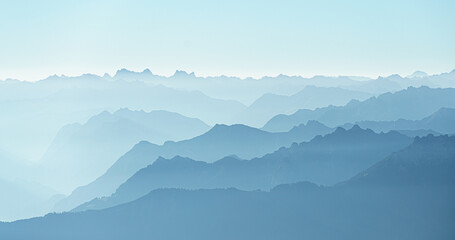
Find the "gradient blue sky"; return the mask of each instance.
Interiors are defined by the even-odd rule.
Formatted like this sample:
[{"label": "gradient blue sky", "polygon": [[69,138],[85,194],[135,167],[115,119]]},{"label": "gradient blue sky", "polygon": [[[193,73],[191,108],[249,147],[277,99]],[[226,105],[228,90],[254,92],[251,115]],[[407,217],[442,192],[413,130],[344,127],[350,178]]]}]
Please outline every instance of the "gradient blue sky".
[{"label": "gradient blue sky", "polygon": [[201,76],[225,74],[245,77],[283,74],[309,76],[319,75],[364,75],[373,77],[395,73],[406,75],[416,70],[422,70],[431,73],[447,72],[455,68],[455,1],[270,1],[66,1],[0,1],[0,79],[15,78],[26,80],[36,80],[52,74],[78,75],[82,73],[114,73],[117,69],[124,68],[138,71],[148,68],[156,74],[171,75],[177,69],[192,71]]}]

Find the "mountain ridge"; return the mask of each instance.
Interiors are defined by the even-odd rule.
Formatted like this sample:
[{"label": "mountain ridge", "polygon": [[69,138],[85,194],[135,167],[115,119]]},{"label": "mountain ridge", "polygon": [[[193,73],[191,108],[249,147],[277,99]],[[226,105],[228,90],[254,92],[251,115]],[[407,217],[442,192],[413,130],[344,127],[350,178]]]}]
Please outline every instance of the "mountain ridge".
[{"label": "mountain ridge", "polygon": [[[385,121],[395,120],[402,118],[412,120],[423,118],[444,107],[449,108],[455,108],[455,88],[444,88],[446,89],[436,88],[420,87],[418,88],[410,87],[405,90],[393,93],[385,93],[377,97],[373,97],[361,102],[356,100],[352,100],[344,106],[340,107],[330,106],[313,110],[302,109],[291,115],[278,115],[269,120],[261,129],[269,131],[284,131],[291,128],[296,125],[307,122],[309,120],[316,120],[326,125],[331,126],[341,125],[346,123],[366,120]],[[413,108],[414,104],[419,104],[419,108]],[[425,99],[432,99],[430,102]]]},{"label": "mountain ridge", "polygon": [[[157,189],[134,201],[103,210],[75,213],[49,214],[44,217],[18,221],[11,223],[0,223],[0,237],[5,238],[38,239],[97,239],[101,238],[118,239],[132,238],[141,239],[159,238],[176,239],[188,238],[195,239],[242,239],[290,239],[296,236],[311,239],[365,239],[365,235],[374,240],[410,238],[420,240],[432,238],[443,239],[452,239],[455,235],[452,224],[454,220],[455,176],[444,169],[455,164],[453,152],[455,148],[453,137],[448,141],[445,137],[429,137],[413,143],[422,146],[422,151],[427,152],[435,147],[448,150],[435,152],[437,158],[449,160],[443,165],[434,165],[436,170],[443,170],[445,182],[431,181],[440,177],[433,175],[434,171],[424,168],[419,168],[430,174],[431,178],[426,180],[427,185],[403,185],[395,189],[381,187],[368,181],[360,185],[347,184],[343,186],[323,187],[307,182],[279,185],[269,192],[257,191],[242,191],[232,188],[207,190]],[[392,173],[399,169],[400,165],[392,164],[385,169],[385,173]],[[434,159],[425,155],[418,164],[431,164]],[[404,158],[403,153],[398,153],[398,162],[407,162],[413,158]],[[388,182],[387,175],[379,175],[380,184]],[[447,142],[442,147],[438,141]],[[401,177],[406,178],[412,171]],[[382,161],[387,163],[391,158]],[[412,145],[407,149],[412,151]]]},{"label": "mountain ridge", "polygon": [[[177,142],[168,141],[162,145],[158,145],[143,141],[137,143],[134,147],[121,157],[101,176],[94,181],[85,186],[79,187],[65,200],[58,204],[55,210],[68,210],[94,198],[109,195],[114,192],[116,188],[134,174],[134,173],[152,163],[160,156],[170,158],[178,155],[209,162],[214,161],[226,156],[234,154],[241,158],[248,159],[266,154],[272,152],[281,147],[290,145],[294,142],[299,142],[312,139],[316,135],[323,135],[331,132],[333,130],[321,124],[311,123],[293,129],[292,131],[280,133],[272,133],[239,124],[230,126],[218,124],[202,135],[190,139]],[[262,144],[257,145],[258,141]]]},{"label": "mountain ridge", "polygon": [[133,200],[142,196],[154,189],[164,188],[205,189],[234,187],[243,190],[253,190],[257,189],[268,190],[279,184],[290,183],[300,181],[310,181],[317,184],[330,185],[346,179],[385,157],[392,152],[400,149],[411,143],[411,139],[397,132],[382,133],[378,134],[370,130],[364,130],[357,126],[347,130],[338,127],[333,133],[323,136],[319,135],[309,142],[295,143],[288,147],[284,147],[262,157],[257,157],[250,160],[243,160],[233,157],[226,157],[218,161],[210,163],[195,160],[185,157],[177,156],[167,160],[161,157],[151,164],[140,170],[118,187],[115,193],[108,197],[92,200],[74,209],[73,211],[83,211],[89,209],[100,209],[110,207]]}]

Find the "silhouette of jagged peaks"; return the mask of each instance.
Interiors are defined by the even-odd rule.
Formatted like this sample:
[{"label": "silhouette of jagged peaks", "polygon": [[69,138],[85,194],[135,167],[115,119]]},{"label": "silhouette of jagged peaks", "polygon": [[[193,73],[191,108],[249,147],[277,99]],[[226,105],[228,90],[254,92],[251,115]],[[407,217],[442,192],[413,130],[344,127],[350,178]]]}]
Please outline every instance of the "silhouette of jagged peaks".
[{"label": "silhouette of jagged peaks", "polygon": [[415,137],[412,145],[414,146],[425,145],[436,145],[440,146],[446,144],[450,145],[455,146],[455,138],[454,136],[444,135],[434,136],[433,134],[429,134],[429,135],[422,137]]},{"label": "silhouette of jagged peaks", "polygon": [[194,72],[188,73],[186,71],[180,70],[176,70],[176,71],[172,77],[176,78],[180,78],[195,77],[195,73]]},{"label": "silhouette of jagged peaks", "polygon": [[[117,114],[122,115],[128,113],[134,112],[138,112],[145,113],[145,111],[141,109],[142,110],[132,110],[128,108],[121,108],[117,110],[112,114],[116,115]],[[160,109],[159,111],[161,111]],[[164,110],[163,112],[165,112]]]},{"label": "silhouette of jagged peaks", "polygon": [[310,120],[305,124],[303,123],[297,126],[293,127],[292,131],[296,130],[300,128],[317,128],[315,129],[324,128],[328,128],[327,126],[323,124],[318,121],[314,120]]},{"label": "silhouette of jagged peaks", "polygon": [[[370,129],[364,129],[356,124],[347,130],[342,127],[337,127],[335,131],[324,136],[317,136],[311,141],[316,143],[321,142],[340,142],[340,144],[351,144],[353,143],[360,144],[368,142],[372,139],[376,139],[376,141],[380,141],[384,139],[399,138],[406,138],[406,136],[396,131],[392,131],[385,133],[376,133]],[[381,138],[377,138],[378,135]],[[300,144],[305,144],[304,142]]]},{"label": "silhouette of jagged peaks", "polygon": [[117,71],[113,78],[118,78],[125,77],[131,75],[152,75],[154,76],[152,72],[147,68],[145,69],[141,72],[137,72],[129,70],[125,68],[121,68],[123,69],[117,70]]},{"label": "silhouette of jagged peaks", "polygon": [[117,70],[115,75],[113,76],[116,77],[122,74],[133,73],[133,71],[131,71],[125,68],[124,68]]},{"label": "silhouette of jagged peaks", "polygon": [[[167,159],[161,156],[158,157],[154,163],[153,162],[153,165],[158,166],[165,164],[172,164],[172,165],[189,163],[192,162],[196,162],[195,160],[185,157],[179,156],[181,155],[177,155],[170,159]],[[148,166],[151,166],[152,164],[151,165]]]},{"label": "silhouette of jagged peaks", "polygon": [[352,136],[357,135],[362,135],[360,134],[367,135],[375,135],[376,133],[370,129],[362,129],[359,125],[355,124],[349,129],[348,130],[342,127],[337,127],[335,131],[331,134],[328,135],[331,135],[336,136],[336,135],[344,137],[348,134]]}]

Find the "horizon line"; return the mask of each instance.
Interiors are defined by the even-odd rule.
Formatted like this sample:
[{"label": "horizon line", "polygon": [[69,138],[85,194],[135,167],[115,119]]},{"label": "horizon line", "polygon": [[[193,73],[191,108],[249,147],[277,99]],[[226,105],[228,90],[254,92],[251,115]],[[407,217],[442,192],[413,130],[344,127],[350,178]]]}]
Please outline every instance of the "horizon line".
[{"label": "horizon line", "polygon": [[[245,80],[249,79],[254,80],[260,80],[266,78],[275,78],[280,76],[293,77],[308,79],[319,77],[331,77],[333,78],[344,77],[365,78],[369,80],[375,80],[381,78],[386,78],[392,76],[397,75],[403,78],[407,78],[412,75],[418,72],[422,72],[429,76],[433,76],[455,72],[455,68],[449,71],[428,73],[428,72],[420,70],[415,70],[410,74],[406,75],[397,73],[389,74],[380,74],[372,76],[368,76],[360,74],[341,74],[337,75],[327,74],[315,74],[311,75],[293,74],[288,74],[282,73],[271,75],[249,76],[240,76],[224,74],[212,75],[197,74],[193,71],[188,71],[180,69],[176,69],[173,74],[161,74],[152,72],[150,68],[146,68],[141,71],[137,71],[126,68],[121,68],[114,71],[108,72],[88,72],[72,74],[67,74],[63,73],[59,74],[53,73],[55,74],[44,75],[47,77],[38,77],[33,80],[27,79],[21,79],[12,77],[2,78],[1,77],[0,81],[2,81],[38,82],[50,78],[54,77],[65,78],[63,77],[72,78],[81,77],[85,75],[91,75],[103,78],[106,77],[114,78],[118,72],[122,71],[126,71],[131,73],[144,74],[151,74],[158,77],[172,78],[179,72],[198,78],[216,78],[220,77],[237,78],[241,80]],[[361,79],[356,81],[362,81]]]}]

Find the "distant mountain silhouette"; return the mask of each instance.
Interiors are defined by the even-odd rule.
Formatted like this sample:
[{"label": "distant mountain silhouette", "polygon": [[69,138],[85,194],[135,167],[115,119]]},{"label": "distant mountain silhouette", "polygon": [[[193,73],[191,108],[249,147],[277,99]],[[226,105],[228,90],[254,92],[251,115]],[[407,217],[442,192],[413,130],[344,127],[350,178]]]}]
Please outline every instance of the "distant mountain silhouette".
[{"label": "distant mountain silhouette", "polygon": [[415,71],[414,73],[406,77],[409,78],[420,78],[426,77],[430,76],[426,73],[422,71]]},{"label": "distant mountain silhouette", "polygon": [[316,120],[329,126],[336,126],[351,122],[364,121],[393,121],[399,119],[417,120],[425,117],[444,107],[449,108],[455,108],[455,88],[439,89],[424,87],[417,88],[411,87],[395,93],[386,93],[377,97],[373,97],[364,101],[352,101],[346,105],[341,107],[337,107],[331,106],[314,110],[300,110],[291,115],[278,115],[268,121],[262,129],[273,132],[278,131],[285,131],[295,126],[310,120]]},{"label": "distant mountain silhouette", "polygon": [[[393,130],[400,130],[407,131],[416,130],[432,130],[433,132],[430,131],[426,133],[431,133],[435,134],[439,133],[446,134],[451,134],[455,133],[455,124],[453,124],[455,121],[455,109],[451,108],[442,108],[437,111],[429,116],[424,118],[420,120],[407,120],[401,119],[394,121],[362,121],[356,122],[353,124],[349,123],[342,126],[348,128],[355,124],[360,126],[363,128],[369,128],[377,132],[385,132]],[[423,132],[419,135],[423,134],[428,135]]]},{"label": "distant mountain silhouette", "polygon": [[[437,75],[425,76],[418,71],[413,75],[406,77],[402,77],[396,74],[385,77],[380,77],[373,79],[365,77],[353,76],[340,76],[336,77],[324,76],[315,76],[310,78],[306,78],[299,76],[289,76],[281,74],[273,77],[269,76],[263,77],[259,79],[221,76],[200,77],[193,73],[189,73],[184,71],[176,71],[174,75],[167,77],[152,74],[147,68],[142,72],[134,72],[124,69],[117,72],[112,80],[137,81],[141,81],[149,83],[158,84],[173,88],[184,88],[190,90],[194,90],[201,91],[209,96],[224,99],[233,99],[248,105],[252,103],[263,95],[268,93],[289,96],[297,93],[302,90],[307,86],[339,88],[376,94],[399,91],[411,86],[416,87],[424,86],[448,88],[449,87],[455,87],[455,72],[443,73]],[[418,75],[420,78],[413,78]]]},{"label": "distant mountain silhouette", "polygon": [[246,109],[241,113],[238,121],[253,126],[263,126],[269,119],[278,114],[291,114],[300,109],[313,109],[319,107],[324,107],[330,105],[336,105],[340,106],[346,104],[353,99],[360,100],[364,100],[372,96],[372,94],[356,91],[348,90],[340,88],[325,88],[312,86],[308,86],[297,93],[290,96],[271,94],[266,94],[256,100]]},{"label": "distant mountain silhouette", "polygon": [[[103,111],[114,111],[120,108],[149,111],[156,110],[165,110],[200,119],[208,124],[261,123],[270,119],[260,119],[259,117],[269,117],[267,112],[257,117],[245,111],[246,107],[265,94],[292,96],[310,85],[326,88],[339,88],[376,94],[399,91],[409,86],[427,85],[433,87],[455,87],[455,71],[418,78],[405,78],[395,75],[373,79],[362,77],[341,76],[337,77],[317,76],[309,78],[281,75],[256,79],[221,76],[209,77],[202,77],[187,72],[179,71],[169,77],[153,74],[148,68],[141,72],[135,72],[122,68],[112,77],[108,74],[101,76],[90,74],[72,77],[55,75],[36,82],[9,80],[0,81],[0,127],[0,148],[7,149],[14,155],[34,161],[42,156],[59,130],[68,123],[77,122],[85,122],[92,116]],[[415,120],[404,116],[392,119],[358,119],[347,121],[352,122],[360,120],[395,120],[399,118]],[[321,107],[322,103],[312,103],[310,105]],[[245,122],[239,122],[242,118],[242,112],[244,112]],[[334,98],[321,96],[317,100]],[[338,105],[337,101],[327,101],[331,104]],[[337,126],[346,122],[332,125]],[[285,106],[281,106],[286,112]]]},{"label": "distant mountain silhouette", "polygon": [[121,109],[113,113],[103,112],[91,118],[84,124],[70,124],[61,129],[41,160],[37,178],[46,184],[60,191],[69,193],[77,187],[91,182],[101,175],[120,157],[138,142],[144,140],[159,144],[167,140],[183,140],[197,136],[207,131],[210,127],[198,119],[185,117],[179,114],[165,111],[154,111],[150,112],[138,111],[132,111],[128,109]]},{"label": "distant mountain silhouette", "polygon": [[178,142],[167,142],[163,145],[158,145],[143,141],[137,144],[128,152],[116,161],[107,171],[107,172],[93,182],[85,186],[77,188],[69,197],[65,199],[56,206],[56,211],[69,210],[79,205],[96,197],[108,196],[115,191],[117,187],[139,170],[154,162],[160,156],[167,158],[171,158],[178,155],[208,162],[212,162],[226,156],[234,154],[244,159],[249,159],[257,156],[261,156],[274,151],[279,148],[285,146],[289,146],[295,142],[307,141],[318,135],[323,135],[329,133],[334,130],[316,122],[308,122],[308,124],[295,127],[291,131],[282,133],[271,133],[243,125],[217,125],[207,132],[200,136],[191,139]]},{"label": "distant mountain silhouette", "polygon": [[79,213],[49,214],[45,217],[0,224],[0,237],[6,239],[131,239],[310,239],[418,239],[453,239],[455,235],[453,224],[455,220],[455,209],[453,205],[455,198],[455,138],[446,136],[436,137],[429,136],[415,141],[411,146],[394,154],[343,184],[333,187],[322,187],[306,182],[277,186],[269,192],[253,191],[248,192],[231,189],[197,190],[158,189],[135,201],[99,211],[87,211]]},{"label": "distant mountain silhouette", "polygon": [[351,130],[339,128],[334,132],[323,137],[319,136],[307,143],[294,144],[289,148],[282,148],[272,154],[268,154],[263,157],[250,160],[243,160],[233,157],[227,157],[210,164],[205,162],[192,160],[188,158],[176,157],[170,160],[160,158],[151,165],[139,171],[120,186],[112,196],[91,201],[84,204],[73,211],[80,211],[90,209],[100,209],[109,207],[134,200],[146,194],[154,189],[167,188],[200,189],[233,187],[244,190],[254,190],[259,189],[268,190],[279,184],[303,181],[310,181],[318,184],[331,185],[346,180],[380,160],[393,152],[403,148],[411,143],[411,139],[396,132],[392,132],[385,134],[377,134],[370,130],[364,130],[355,125]]}]

